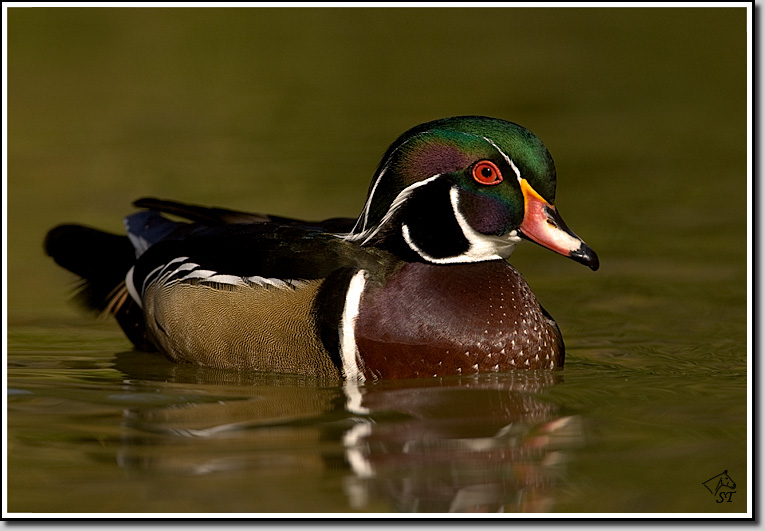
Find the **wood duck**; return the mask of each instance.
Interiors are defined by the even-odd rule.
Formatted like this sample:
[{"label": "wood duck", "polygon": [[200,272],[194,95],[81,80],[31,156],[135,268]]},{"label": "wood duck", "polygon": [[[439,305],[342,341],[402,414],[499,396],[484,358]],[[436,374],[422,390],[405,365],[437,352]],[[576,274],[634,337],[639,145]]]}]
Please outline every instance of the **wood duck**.
[{"label": "wood duck", "polygon": [[[516,244],[525,238],[597,270],[598,256],[564,224],[554,205],[556,174],[552,157],[536,135],[515,123],[487,117],[464,116],[441,119],[419,125],[402,134],[386,151],[374,175],[364,207],[357,219],[336,218],[314,222],[145,198],[133,203],[143,210],[125,218],[126,237],[76,225],[62,225],[48,232],[45,250],[60,265],[83,278],[80,299],[90,308],[114,315],[136,348],[159,350],[173,360],[215,367],[301,374],[360,382],[381,378],[432,377],[525,369],[555,369],[564,365],[564,344],[557,324],[540,304],[520,273],[506,262]],[[162,214],[178,215],[189,222],[170,220]]]}]

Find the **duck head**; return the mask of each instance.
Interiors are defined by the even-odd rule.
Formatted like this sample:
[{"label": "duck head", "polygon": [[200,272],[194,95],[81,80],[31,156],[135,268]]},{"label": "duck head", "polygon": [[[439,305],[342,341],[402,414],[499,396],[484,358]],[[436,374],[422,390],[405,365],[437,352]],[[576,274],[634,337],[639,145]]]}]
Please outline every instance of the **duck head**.
[{"label": "duck head", "polygon": [[553,159],[542,142],[531,132],[515,123],[487,117],[465,116],[437,120],[414,127],[399,137],[388,149],[379,165],[369,189],[367,200],[355,226],[345,239],[385,248],[407,258],[439,264],[468,263],[509,257],[517,243],[524,238],[586,265],[595,271],[599,265],[596,253],[568,228],[555,207],[556,174]]}]

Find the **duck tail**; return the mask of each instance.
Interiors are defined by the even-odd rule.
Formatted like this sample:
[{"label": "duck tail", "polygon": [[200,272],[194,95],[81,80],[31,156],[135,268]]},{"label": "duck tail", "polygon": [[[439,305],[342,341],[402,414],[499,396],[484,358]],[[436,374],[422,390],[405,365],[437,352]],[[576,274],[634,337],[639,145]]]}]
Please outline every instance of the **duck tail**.
[{"label": "duck tail", "polygon": [[77,295],[77,300],[87,309],[102,312],[109,307],[112,294],[125,279],[126,274],[135,261],[135,251],[128,238],[80,225],[60,225],[49,231],[44,242],[45,251],[60,266],[79,276],[83,281]]},{"label": "duck tail", "polygon": [[128,294],[125,283],[126,274],[136,261],[136,251],[127,236],[122,236],[79,225],[60,225],[49,231],[44,242],[44,251],[60,266],[79,276],[82,280],[75,294],[75,300],[86,309],[104,315],[113,314],[125,333],[135,346],[143,350],[153,350],[151,343],[146,337],[143,312],[140,307]]}]

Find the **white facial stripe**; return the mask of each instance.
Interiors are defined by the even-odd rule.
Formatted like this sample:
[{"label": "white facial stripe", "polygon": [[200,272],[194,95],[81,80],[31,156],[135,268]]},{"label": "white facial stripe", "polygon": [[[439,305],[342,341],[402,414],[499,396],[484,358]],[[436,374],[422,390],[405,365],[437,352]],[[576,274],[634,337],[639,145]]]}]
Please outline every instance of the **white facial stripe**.
[{"label": "white facial stripe", "polygon": [[354,227],[345,239],[354,240],[359,239],[358,235],[356,235],[356,230],[360,222],[361,222],[360,232],[363,233],[368,230],[367,226],[369,213],[375,192],[384,175],[387,171],[390,161],[398,150],[413,140],[423,135],[433,133],[430,131],[425,131],[416,135],[404,142],[389,154],[385,165],[378,175],[369,193],[367,200],[361,213],[354,226]]},{"label": "white facial stripe", "polygon": [[[512,231],[504,236],[489,236],[479,233],[473,229],[459,209],[459,190],[453,187],[450,191],[450,198],[455,218],[470,246],[467,252],[460,255],[443,258],[438,258],[431,256],[419,247],[413,240],[408,225],[402,225],[402,235],[408,246],[425,260],[440,264],[474,262],[508,258],[511,254],[516,243],[520,242],[517,231]],[[382,178],[388,169],[387,164],[379,174],[371,190],[361,214],[350,233],[335,235],[347,241],[361,241],[361,245],[368,243],[391,219],[396,212],[408,199],[415,189],[432,181],[441,176],[438,174],[413,184],[403,189],[396,197],[378,225],[372,228],[367,228],[369,213],[373,197]],[[504,158],[515,174],[518,181],[522,180],[520,171],[512,159],[493,141],[487,137],[481,137],[486,141]],[[390,160],[394,153],[410,140],[395,149],[388,158]],[[356,231],[361,222],[361,232]]]},{"label": "white facial stripe", "polygon": [[431,263],[440,264],[444,264],[465,263],[481,261],[492,258],[485,258],[481,260],[477,260],[470,256],[470,250],[466,253],[459,255],[440,258],[434,257],[430,255],[418,246],[411,237],[408,225],[402,225],[402,235],[408,246],[416,253],[425,260]]},{"label": "white facial stripe", "polygon": [[365,378],[359,364],[358,349],[355,338],[355,326],[359,311],[360,303],[366,280],[366,270],[359,270],[352,278],[349,284],[340,324],[339,336],[340,342],[340,352],[342,359],[344,376],[348,381],[363,382]]},{"label": "white facial stripe", "polygon": [[395,213],[407,200],[414,190],[431,182],[441,176],[438,174],[423,180],[412,184],[402,190],[394,200],[383,218],[377,226],[372,230],[367,230],[357,234],[350,233],[342,237],[348,241],[357,241],[363,239],[361,245],[365,244],[372,238],[388,223]]},{"label": "white facial stripe", "polygon": [[489,138],[484,136],[483,138],[489,143],[501,154],[508,164],[512,164],[512,162],[509,156],[502,150],[499,147],[494,141]]},{"label": "white facial stripe", "polygon": [[410,235],[409,228],[407,224],[402,224],[402,235],[404,239],[408,246],[420,256],[428,261],[436,263],[442,263],[438,259],[431,256],[426,253],[415,244]]},{"label": "white facial stripe", "polygon": [[[363,210],[363,222],[361,230],[366,230],[367,227],[369,211],[371,206],[372,200],[379,184],[382,179],[388,168],[388,164],[386,164],[378,176],[373,186],[370,191],[369,196]],[[358,219],[361,220],[361,215]]]},{"label": "white facial stripe", "polygon": [[492,145],[503,157],[508,164],[513,170],[516,175],[517,180],[520,182],[521,178],[521,175],[519,170],[515,164],[512,160],[503,150],[499,148],[499,146],[488,137],[483,137],[486,141]]},{"label": "white facial stripe", "polygon": [[509,164],[515,173],[518,181],[520,183],[522,179],[520,171],[512,160],[509,160]]},{"label": "white facial stripe", "polygon": [[450,190],[450,198],[455,217],[465,237],[470,243],[470,248],[466,255],[474,259],[474,261],[480,261],[498,258],[506,259],[510,256],[516,243],[521,242],[515,231],[512,231],[505,236],[499,236],[485,235],[473,230],[459,208],[459,189],[453,186]]},{"label": "white facial stripe", "polygon": [[[376,180],[371,188],[367,199],[360,215],[351,231],[348,234],[336,235],[348,241],[356,241],[364,239],[364,243],[378,232],[380,227],[385,224],[382,221],[372,232],[368,227],[368,220],[369,214],[375,193],[383,177],[387,171],[390,161],[398,150],[413,140],[423,135],[432,133],[432,131],[424,131],[404,142],[395,149],[388,157],[385,165],[377,176]],[[489,138],[484,136],[482,138],[494,147],[502,156],[516,174],[516,178],[520,181],[521,178],[520,171],[512,160],[494,141]],[[388,215],[392,212],[393,206],[390,207],[384,221],[389,219]],[[399,195],[405,191],[405,188]]]},{"label": "white facial stripe", "polygon": [[355,234],[361,223],[360,232],[363,233],[366,229],[368,220],[369,210],[371,206],[372,199],[379,183],[386,172],[388,168],[387,163],[380,172],[371,189],[370,190],[369,195],[365,203],[361,213],[355,222],[354,226],[348,234],[348,236]]},{"label": "white facial stripe", "polygon": [[402,236],[409,247],[428,262],[439,264],[470,263],[498,259],[505,259],[510,256],[516,244],[521,241],[515,229],[504,236],[492,236],[479,233],[471,227],[459,208],[459,189],[453,186],[450,190],[450,200],[455,218],[464,236],[469,243],[469,248],[464,254],[440,258],[433,257],[420,248],[412,239],[409,228],[406,224],[402,225]]}]

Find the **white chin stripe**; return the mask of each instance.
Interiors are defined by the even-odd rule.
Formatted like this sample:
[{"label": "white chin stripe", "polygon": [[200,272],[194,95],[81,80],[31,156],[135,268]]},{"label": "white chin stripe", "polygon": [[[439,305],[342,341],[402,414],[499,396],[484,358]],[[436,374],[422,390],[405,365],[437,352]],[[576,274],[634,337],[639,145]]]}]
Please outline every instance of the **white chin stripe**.
[{"label": "white chin stripe", "polygon": [[470,245],[467,252],[458,255],[441,258],[431,256],[420,248],[412,239],[409,228],[406,224],[402,225],[402,235],[408,246],[426,261],[439,264],[468,263],[499,259],[505,259],[510,256],[516,244],[521,241],[515,229],[504,236],[494,236],[482,234],[473,229],[459,209],[459,189],[453,186],[450,190],[450,200],[455,218],[464,236]]},{"label": "white chin stripe", "polygon": [[351,279],[348,288],[340,324],[340,353],[342,358],[343,372],[346,379],[350,381],[363,382],[365,379],[362,368],[359,363],[358,352],[355,335],[355,326],[359,311],[361,299],[366,281],[366,270],[359,270]]},{"label": "white chin stripe", "polygon": [[453,186],[450,191],[450,198],[455,217],[465,237],[470,242],[470,248],[466,255],[472,258],[476,261],[488,260],[498,258],[504,259],[509,257],[514,249],[515,244],[521,241],[516,231],[512,231],[504,236],[495,236],[482,234],[474,230],[459,209],[459,189]]}]

